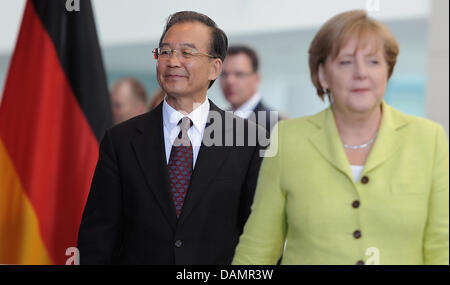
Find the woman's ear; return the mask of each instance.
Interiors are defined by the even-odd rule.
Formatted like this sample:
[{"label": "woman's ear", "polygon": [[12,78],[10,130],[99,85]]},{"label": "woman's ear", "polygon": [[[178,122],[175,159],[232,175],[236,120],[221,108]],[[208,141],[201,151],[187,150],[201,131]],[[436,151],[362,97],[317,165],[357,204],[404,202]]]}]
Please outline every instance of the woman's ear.
[{"label": "woman's ear", "polygon": [[211,64],[210,72],[208,80],[215,80],[218,78],[222,71],[222,66],[223,64],[221,59],[217,58],[215,58]]},{"label": "woman's ear", "polygon": [[326,75],[324,63],[321,63],[318,68],[318,79],[320,84],[323,89],[329,89],[329,87]]}]

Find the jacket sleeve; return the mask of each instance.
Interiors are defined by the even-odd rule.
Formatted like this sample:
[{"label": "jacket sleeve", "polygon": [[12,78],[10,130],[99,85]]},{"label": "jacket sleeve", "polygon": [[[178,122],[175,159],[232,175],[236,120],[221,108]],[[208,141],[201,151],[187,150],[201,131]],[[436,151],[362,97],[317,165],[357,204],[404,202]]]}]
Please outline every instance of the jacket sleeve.
[{"label": "jacket sleeve", "polygon": [[111,264],[120,249],[121,242],[122,222],[122,196],[120,180],[116,156],[111,138],[110,131],[107,131],[100,145],[99,157],[93,178],[87,202],[84,211],[78,235],[78,248],[80,252],[80,264]]},{"label": "jacket sleeve", "polygon": [[[250,214],[251,208],[253,201],[256,188],[257,181],[262,160],[261,152],[264,148],[258,143],[254,148],[246,175],[245,179],[244,188],[241,193],[239,209],[239,230],[241,234]],[[266,130],[261,127],[256,126],[258,131],[267,134]]]},{"label": "jacket sleeve", "polygon": [[436,145],[434,155],[434,159],[432,183],[432,187],[429,202],[428,216],[424,239],[424,258],[425,264],[434,264],[449,265],[449,146],[445,132],[442,127],[438,126],[436,137]]},{"label": "jacket sleeve", "polygon": [[255,264],[259,265],[268,264],[276,264],[280,257],[283,249],[286,231],[285,200],[285,195],[281,189],[280,176],[282,170],[281,155],[281,151],[278,147],[278,128],[276,125],[271,136],[271,143],[268,149],[269,154],[276,149],[278,150],[277,155],[270,157],[265,157],[262,163],[257,184],[255,196],[251,209],[251,214],[246,224],[235,253],[233,264],[239,265],[242,264]]}]

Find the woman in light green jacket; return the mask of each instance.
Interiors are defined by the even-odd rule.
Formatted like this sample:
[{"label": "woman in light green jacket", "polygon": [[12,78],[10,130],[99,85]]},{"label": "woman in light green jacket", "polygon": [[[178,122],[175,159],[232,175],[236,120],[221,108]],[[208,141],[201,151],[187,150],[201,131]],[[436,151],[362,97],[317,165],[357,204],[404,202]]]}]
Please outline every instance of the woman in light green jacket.
[{"label": "woman in light green jacket", "polygon": [[351,11],[332,17],[318,32],[310,46],[309,59],[312,80],[321,99],[327,94],[331,107],[313,116],[279,122],[272,135],[271,152],[277,152],[275,156],[265,158],[262,165],[251,214],[237,247],[233,264],[275,264],[282,254],[282,264],[449,264],[449,144],[443,128],[429,120],[406,115],[387,105],[383,100],[388,80],[392,74],[399,50],[395,38],[385,25],[368,17],[364,11]]}]

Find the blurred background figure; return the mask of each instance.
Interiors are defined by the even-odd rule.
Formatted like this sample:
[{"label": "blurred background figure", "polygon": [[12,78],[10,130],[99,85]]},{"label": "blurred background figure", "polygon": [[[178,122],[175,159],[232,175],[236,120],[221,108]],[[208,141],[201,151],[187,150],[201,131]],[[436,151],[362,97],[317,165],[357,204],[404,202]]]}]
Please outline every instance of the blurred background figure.
[{"label": "blurred background figure", "polygon": [[111,94],[111,101],[114,123],[117,124],[136,116],[145,113],[147,110],[146,101],[147,103],[147,93],[145,89],[141,83],[137,80],[133,78],[123,78],[118,80],[117,80],[112,89]]},{"label": "blurred background figure", "polygon": [[[226,99],[231,105],[231,109],[235,115],[243,118],[247,118],[260,124],[268,130],[272,128],[274,124],[278,121],[277,119],[270,121],[270,109],[263,103],[261,95],[258,91],[261,77],[258,71],[259,65],[259,59],[257,53],[250,47],[242,45],[229,47],[223,67],[223,71],[220,80],[223,93]],[[265,117],[265,122],[259,122],[258,111],[266,112]],[[254,115],[252,116],[253,111]]]},{"label": "blurred background figure", "polygon": [[148,107],[149,111],[150,111],[157,107],[164,99],[166,95],[166,93],[160,88],[158,88],[153,94],[148,105]]}]

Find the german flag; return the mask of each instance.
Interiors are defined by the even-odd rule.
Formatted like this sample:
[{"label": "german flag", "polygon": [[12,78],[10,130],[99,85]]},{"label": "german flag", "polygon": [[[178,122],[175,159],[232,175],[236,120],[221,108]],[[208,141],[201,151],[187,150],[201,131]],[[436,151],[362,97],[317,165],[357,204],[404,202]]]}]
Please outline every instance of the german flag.
[{"label": "german flag", "polygon": [[66,0],[27,0],[25,10],[14,53],[11,60],[0,108],[0,264],[66,264],[66,250],[70,247],[76,247],[78,230],[98,156],[99,141],[112,122],[107,85],[90,0],[80,0],[79,11],[68,11]]}]

